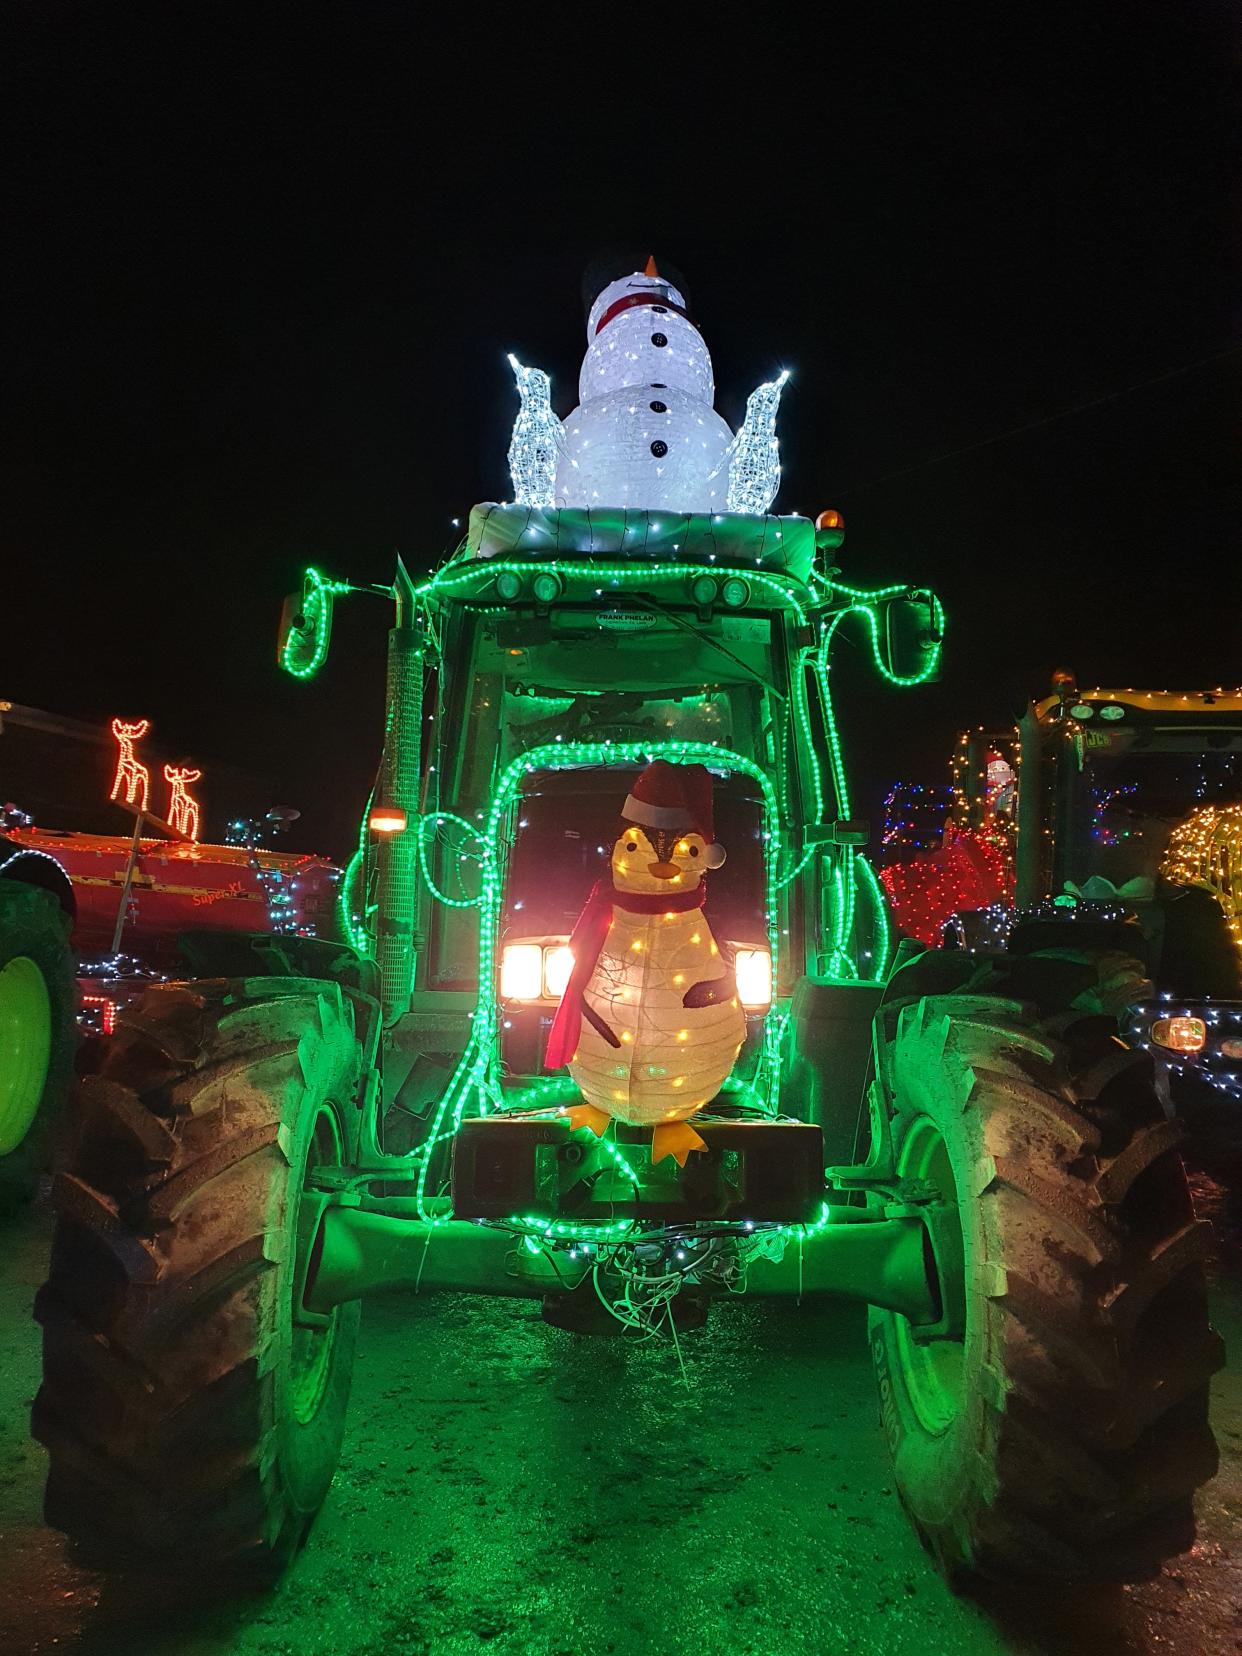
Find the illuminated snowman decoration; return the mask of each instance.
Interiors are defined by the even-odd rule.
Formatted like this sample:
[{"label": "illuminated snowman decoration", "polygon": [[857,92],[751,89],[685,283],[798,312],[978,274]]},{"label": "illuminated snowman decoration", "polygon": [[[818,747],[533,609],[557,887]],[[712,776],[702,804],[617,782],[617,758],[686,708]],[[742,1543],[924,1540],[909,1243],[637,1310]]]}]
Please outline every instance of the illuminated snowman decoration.
[{"label": "illuminated snowman decoration", "polygon": [[587,323],[588,346],[579,378],[580,404],[562,423],[551,410],[549,377],[510,358],[522,400],[509,452],[516,504],[562,508],[616,507],[680,513],[767,512],[781,478],[774,420],[786,374],[752,392],[743,426],[736,436],[713,407],[714,383],[711,356],[679,290],[661,277],[652,258],[643,270],[609,283],[594,299]]},{"label": "illuminated snowman decoration", "polygon": [[683,1166],[689,1151],[706,1148],[688,1120],[717,1094],[730,1073],[746,1033],[736,982],[703,914],[705,872],[723,865],[725,850],[713,839],[711,775],[701,766],[679,766],[657,759],[638,777],[623,807],[621,827],[611,851],[611,880],[598,884],[569,941],[575,964],[550,1033],[545,1062],[549,1069],[566,1063],[586,1102],[566,1112],[573,1125],[602,1135],[611,1119],[653,1127],[653,1162],[671,1154]]}]

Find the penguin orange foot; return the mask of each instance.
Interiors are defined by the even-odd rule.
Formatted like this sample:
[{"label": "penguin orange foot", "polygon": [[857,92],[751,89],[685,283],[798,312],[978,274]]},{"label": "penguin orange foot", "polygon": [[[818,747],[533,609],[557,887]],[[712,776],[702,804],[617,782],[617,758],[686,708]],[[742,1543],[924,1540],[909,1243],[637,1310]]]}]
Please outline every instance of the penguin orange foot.
[{"label": "penguin orange foot", "polygon": [[684,1167],[689,1153],[707,1150],[707,1144],[688,1122],[684,1121],[664,1122],[656,1126],[653,1136],[651,1158],[653,1166],[670,1154],[680,1166]]},{"label": "penguin orange foot", "polygon": [[603,1137],[612,1118],[604,1111],[591,1104],[584,1104],[565,1108],[560,1112],[568,1121],[573,1130],[587,1128],[598,1137]]}]

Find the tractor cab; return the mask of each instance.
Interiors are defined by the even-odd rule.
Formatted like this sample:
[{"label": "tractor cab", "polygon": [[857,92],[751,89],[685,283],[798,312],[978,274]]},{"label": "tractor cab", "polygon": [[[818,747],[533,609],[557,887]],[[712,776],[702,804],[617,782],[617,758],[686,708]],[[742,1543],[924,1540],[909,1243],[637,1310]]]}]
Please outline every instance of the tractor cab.
[{"label": "tractor cab", "polygon": [[[881,979],[889,954],[883,912],[839,770],[823,640],[826,617],[840,619],[858,595],[836,594],[815,526],[802,517],[569,511],[477,507],[460,552],[408,600],[421,667],[415,716],[408,700],[394,708],[388,760],[370,816],[397,808],[404,834],[370,837],[351,878],[356,930],[366,937],[373,905],[387,911],[394,891],[410,890],[409,959],[394,961],[387,1069],[393,1080],[384,1149],[422,1159],[427,1191],[443,1192],[451,1163],[454,1212],[501,1218],[539,1209],[546,1224],[599,1207],[576,1188],[552,1201],[531,1144],[569,1142],[568,1125],[543,1118],[575,1100],[574,1083],[546,1062],[549,1033],[573,965],[569,936],[598,882],[608,882],[627,792],[651,761],[707,768],[723,866],[706,875],[705,917],[733,973],[746,1029],[741,1050],[705,1116],[770,1123],[782,1113],[781,1042],[795,985],[810,972],[853,982]],[[742,1207],[740,1176],[704,1180],[697,1160],[689,1170],[607,1192],[606,1217],[693,1202],[706,1214]],[[769,1169],[766,1202],[746,1214],[801,1221],[817,1212],[824,1192],[819,1132],[807,1123],[788,1192]],[[413,768],[390,757],[418,727],[418,788],[396,797]],[[641,1164],[650,1137],[619,1123],[609,1141]],[[496,1147],[490,1175],[500,1197],[481,1189],[482,1143]],[[403,855],[414,869],[407,889],[389,873]],[[595,1184],[600,1152],[591,1146],[581,1183]],[[934,600],[922,594],[924,628],[935,628]],[[384,936],[365,939],[385,969]],[[835,549],[840,528],[819,535]]]}]

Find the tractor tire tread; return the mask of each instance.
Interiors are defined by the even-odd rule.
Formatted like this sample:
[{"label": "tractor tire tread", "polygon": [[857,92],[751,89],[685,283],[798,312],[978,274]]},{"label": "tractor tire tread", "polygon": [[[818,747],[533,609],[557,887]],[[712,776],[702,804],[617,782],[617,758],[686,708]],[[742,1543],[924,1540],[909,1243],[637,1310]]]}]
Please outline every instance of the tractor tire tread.
[{"label": "tractor tire tread", "polygon": [[278,1464],[278,1437],[285,1426],[274,1391],[277,1342],[268,1326],[278,1304],[274,1277],[290,1250],[278,1215],[289,1167],[289,1125],[313,1087],[331,1087],[354,1052],[352,1008],[336,986],[308,979],[279,983],[258,978],[162,987],[122,1015],[99,1075],[87,1079],[69,1138],[72,1165],[56,1175],[52,1199],[58,1222],[49,1277],[35,1303],[44,1338],[44,1379],[32,1412],[34,1433],[50,1452],[47,1520],[66,1530],[80,1553],[176,1569],[178,1558],[278,1568],[297,1545],[314,1515],[285,1485]]},{"label": "tractor tire tread", "polygon": [[[1207,1383],[1223,1356],[1208,1322],[1202,1272],[1208,1229],[1195,1219],[1177,1151],[1180,1130],[1167,1122],[1150,1085],[1150,1057],[1127,1050],[1107,1024],[1057,1014],[1040,1018],[1033,1003],[1007,999],[1007,982],[998,974],[998,994],[933,995],[903,1007],[883,1063],[892,1088],[895,1126],[929,1112],[970,1156],[980,1262],[966,1270],[983,1330],[974,1385],[979,1424],[973,1450],[962,1447],[952,1512],[932,1488],[932,1466],[913,1445],[903,1460],[901,1444],[918,1429],[908,1403],[893,1403],[894,1355],[884,1359],[890,1392],[884,1420],[897,1456],[902,1498],[945,1573],[1103,1581],[1132,1580],[1152,1574],[1193,1535],[1193,1495],[1216,1469],[1216,1448],[1207,1422]],[[892,1325],[892,1313],[873,1313],[873,1341]]]}]

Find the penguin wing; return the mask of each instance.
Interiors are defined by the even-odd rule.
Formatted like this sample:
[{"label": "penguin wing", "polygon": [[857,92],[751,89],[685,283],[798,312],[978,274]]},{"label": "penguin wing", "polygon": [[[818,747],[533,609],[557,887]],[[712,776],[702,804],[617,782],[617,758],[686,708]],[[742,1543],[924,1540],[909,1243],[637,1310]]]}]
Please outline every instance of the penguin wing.
[{"label": "penguin wing", "polygon": [[610,1047],[618,1050],[621,1045],[620,1039],[606,1022],[583,998],[581,1009],[582,1016]]},{"label": "penguin wing", "polygon": [[520,400],[509,449],[508,456],[516,504],[550,509],[554,503],[554,483],[558,460],[565,441],[564,426],[552,410],[550,398],[550,378],[543,370],[521,364],[511,353],[508,359],[513,369]]},{"label": "penguin wing", "polygon": [[725,964],[725,971],[718,977],[699,981],[689,987],[682,998],[682,1005],[690,1010],[723,1004],[737,995],[736,968],[734,961],[721,951]]}]

